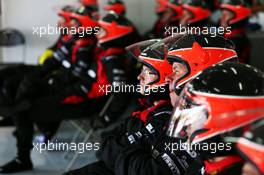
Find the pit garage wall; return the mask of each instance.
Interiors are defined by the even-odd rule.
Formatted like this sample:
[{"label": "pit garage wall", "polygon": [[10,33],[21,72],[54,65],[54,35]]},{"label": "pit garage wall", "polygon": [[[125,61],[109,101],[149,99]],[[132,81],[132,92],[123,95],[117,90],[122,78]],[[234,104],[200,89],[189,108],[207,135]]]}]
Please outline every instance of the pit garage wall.
[{"label": "pit garage wall", "polygon": [[[55,9],[64,5],[74,3],[78,0],[1,0],[2,5],[2,9],[1,24],[2,28],[15,28],[21,31],[25,35],[26,39],[26,43],[25,47],[7,48],[3,48],[3,62],[16,62],[37,63],[37,60],[40,55],[47,47],[52,45],[56,41],[57,37],[56,35],[47,35],[40,37],[36,35],[33,35],[33,27],[47,26],[47,24],[52,26],[56,26],[58,19]],[[155,7],[155,0],[124,0],[128,7],[127,11],[127,15],[130,20],[133,21],[141,33],[146,32],[153,24],[156,18],[154,11]],[[252,64],[264,70],[264,52],[264,34],[262,33],[250,35],[250,40],[251,38],[253,48],[252,51]],[[105,4],[107,0],[99,0],[100,6],[101,7]],[[263,18],[262,23],[264,23],[264,15],[260,16]],[[104,11],[100,8],[101,12]]]},{"label": "pit garage wall", "polygon": [[[57,40],[57,35],[47,35],[40,37],[36,35],[33,35],[33,27],[47,26],[48,24],[55,27],[58,20],[58,17],[54,8],[57,9],[64,4],[76,3],[77,0],[1,0],[2,6],[2,28],[14,28],[19,30],[25,35],[26,39],[26,43],[25,47],[7,48],[3,48],[3,62],[22,62],[25,60],[26,63],[37,63],[37,60],[40,55],[45,49],[53,44]],[[154,0],[123,0],[129,6],[127,14],[129,19],[134,22],[139,29],[144,32],[150,27],[155,20],[154,10],[155,6]],[[106,3],[106,0],[99,0],[100,5]]]}]

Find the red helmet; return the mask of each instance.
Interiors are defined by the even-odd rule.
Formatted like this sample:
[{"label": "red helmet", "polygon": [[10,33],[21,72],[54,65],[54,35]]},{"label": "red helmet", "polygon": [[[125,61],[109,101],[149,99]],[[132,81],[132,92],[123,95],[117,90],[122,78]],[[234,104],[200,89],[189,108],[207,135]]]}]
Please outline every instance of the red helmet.
[{"label": "red helmet", "polygon": [[235,58],[237,58],[237,54],[235,50],[234,51],[234,46],[232,42],[220,36],[215,37],[210,35],[185,35],[178,39],[178,36],[169,37],[164,39],[169,48],[168,54],[168,58],[169,62],[174,63],[172,62],[177,62],[184,65],[187,69],[187,73],[183,76],[179,78],[175,85],[175,91],[179,94],[182,86],[187,82],[199,75],[203,70],[212,66],[212,65],[220,63]]},{"label": "red helmet", "polygon": [[98,4],[97,0],[80,0],[81,3],[85,6],[98,6]]},{"label": "red helmet", "polygon": [[156,0],[157,4],[156,11],[157,14],[160,14],[164,12],[167,6],[167,4],[169,0]]},{"label": "red helmet", "polygon": [[208,19],[211,15],[211,12],[209,8],[204,0],[186,0],[188,1],[183,4],[183,9],[189,11],[193,16],[193,18],[188,21],[188,24],[192,24],[198,22]]},{"label": "red helmet", "polygon": [[246,132],[243,137],[240,138],[237,142],[237,148],[239,152],[245,160],[253,164],[259,172],[262,175],[264,175],[264,134],[263,136],[264,130],[264,120],[262,120],[250,127],[253,127],[249,130],[251,131]]},{"label": "red helmet", "polygon": [[133,38],[136,31],[132,23],[128,20],[122,15],[119,15],[113,12],[109,12],[109,13],[100,20],[99,19],[100,31],[98,35],[97,34],[99,44],[102,46],[108,46],[113,47],[118,46],[122,46],[124,47],[131,44],[132,40],[136,39],[134,38]]},{"label": "red helmet", "polygon": [[245,1],[243,0],[223,0],[223,2],[221,2],[221,6],[220,4],[221,9],[225,9],[230,11],[234,13],[235,15],[235,17],[229,21],[229,23],[230,25],[249,18],[250,17],[252,13],[250,7],[246,6]]},{"label": "red helmet", "polygon": [[182,5],[180,0],[171,0],[167,2],[167,7],[172,9],[174,11],[175,15],[173,20],[178,20],[182,17],[183,11]]},{"label": "red helmet", "polygon": [[71,18],[77,20],[79,22],[80,26],[81,27],[86,28],[90,27],[94,28],[99,26],[98,22],[97,21],[96,17],[93,17],[93,13],[92,11],[88,9],[83,6],[81,6],[76,12],[71,14]]},{"label": "red helmet", "polygon": [[73,11],[74,13],[75,9],[73,6],[68,5],[64,7],[60,10],[59,9],[58,15],[63,18],[64,18],[66,23],[69,23],[71,19],[71,15]]},{"label": "red helmet", "polygon": [[121,0],[108,0],[108,4],[104,6],[104,10],[109,11],[113,11],[118,14],[123,15],[125,14],[126,10],[126,8],[124,4]]},{"label": "red helmet", "polygon": [[98,20],[100,17],[98,10],[98,4],[97,0],[81,0],[79,1],[82,3],[82,7],[83,6],[92,12],[92,16]]},{"label": "red helmet", "polygon": [[165,80],[166,77],[171,74],[172,70],[172,66],[169,63],[166,58],[166,54],[167,52],[166,47],[163,42],[159,42],[162,40],[160,39],[153,39],[134,44],[126,48],[126,49],[130,55],[131,55],[144,65],[149,68],[154,72],[154,74],[158,76],[158,79],[153,82],[149,83],[149,88],[163,86],[167,84]]},{"label": "red helmet", "polygon": [[215,66],[204,71],[184,88],[182,95],[174,114],[172,117],[167,134],[172,137],[183,138],[194,144],[202,142],[209,142],[212,138],[217,138],[232,131],[237,131],[245,129],[253,122],[264,118],[264,74],[259,70],[248,65],[237,63],[224,63]]}]

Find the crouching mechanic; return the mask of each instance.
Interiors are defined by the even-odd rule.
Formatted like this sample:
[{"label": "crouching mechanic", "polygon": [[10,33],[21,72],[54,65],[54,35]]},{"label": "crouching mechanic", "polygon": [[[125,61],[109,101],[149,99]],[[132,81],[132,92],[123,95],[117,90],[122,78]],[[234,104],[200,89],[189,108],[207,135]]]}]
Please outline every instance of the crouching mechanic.
[{"label": "crouching mechanic", "polygon": [[[95,57],[89,57],[89,54],[81,55],[80,60],[76,57],[75,64],[71,64],[72,76],[76,77],[74,82],[67,84],[67,87],[61,87],[57,92],[50,88],[53,93],[49,93],[44,95],[38,94],[38,98],[32,98],[32,96],[22,96],[24,101],[26,100],[29,104],[15,111],[13,117],[17,131],[17,146],[18,150],[17,157],[12,161],[1,167],[1,173],[9,173],[32,169],[33,167],[30,157],[30,152],[32,148],[33,127],[33,123],[40,122],[61,121],[67,119],[71,119],[84,117],[88,117],[92,113],[101,110],[106,101],[107,97],[103,91],[99,91],[99,86],[121,83],[125,81],[126,77],[125,63],[126,59],[124,46],[131,44],[135,38],[134,32],[135,30],[126,19],[121,16],[114,14],[108,14],[100,20],[101,29],[105,30],[104,35],[97,35],[100,48],[95,49],[98,51]],[[122,99],[121,95],[116,98],[118,102],[112,102],[104,118],[113,118],[118,115],[110,116],[110,114],[114,114],[121,113],[123,106],[119,103]],[[88,14],[85,16],[80,16],[79,12],[72,16],[73,19],[77,19],[76,24],[87,25],[92,21],[92,24],[96,24]],[[122,105],[127,103],[121,102]],[[65,66],[70,65],[66,63]]]},{"label": "crouching mechanic", "polygon": [[220,22],[222,27],[226,29],[225,35],[224,36],[234,42],[236,46],[236,50],[238,54],[240,62],[249,64],[250,60],[250,49],[251,51],[250,44],[251,46],[248,36],[247,38],[246,26],[250,17],[252,14],[250,7],[247,3],[246,1],[240,0],[226,0],[221,3],[221,9],[222,13]]},{"label": "crouching mechanic", "polygon": [[[171,118],[167,134],[168,138],[167,145],[178,144],[178,149],[185,147],[188,151],[197,156],[196,161],[187,169],[191,170],[185,174],[222,174],[227,175],[236,174],[240,174],[241,168],[243,164],[243,159],[237,153],[234,145],[230,142],[225,142],[223,138],[227,135],[235,136],[248,130],[250,123],[263,119],[263,79],[263,73],[260,71],[250,66],[237,63],[222,63],[206,70],[202,73],[185,87],[175,111]],[[178,170],[173,166],[179,151],[170,149],[164,148],[165,151],[159,155],[164,161],[172,172]],[[226,84],[221,83],[226,82]],[[175,155],[174,157],[170,155]]]}]

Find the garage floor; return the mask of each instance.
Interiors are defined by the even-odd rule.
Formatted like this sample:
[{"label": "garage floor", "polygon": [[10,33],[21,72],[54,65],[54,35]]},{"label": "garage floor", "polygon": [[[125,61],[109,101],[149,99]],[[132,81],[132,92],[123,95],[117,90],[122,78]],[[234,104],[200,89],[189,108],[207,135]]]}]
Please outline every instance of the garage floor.
[{"label": "garage floor", "polygon": [[[11,174],[14,175],[61,175],[66,169],[74,154],[74,152],[68,152],[68,154],[62,151],[61,152],[57,151],[47,151],[43,153],[38,152],[33,150],[32,153],[32,160],[34,164],[34,170],[21,173]],[[12,133],[15,129],[11,127],[7,127],[3,128],[0,128],[0,165],[2,165],[9,161],[13,159],[16,154],[16,142],[14,137]],[[72,168],[73,169],[79,168],[85,165],[96,161],[95,155],[95,151],[89,151],[80,155],[76,162]],[[74,129],[69,127],[67,124],[63,124],[59,131],[59,134],[55,136],[57,140],[58,139],[66,141],[73,137]]]},{"label": "garage floor", "polygon": [[[65,167],[65,163],[62,161],[58,160],[58,156],[55,154],[60,154],[58,153],[44,153],[40,155],[40,153],[35,151],[33,151],[32,155],[32,159],[34,163],[34,171],[19,173],[16,174],[23,175],[61,175],[64,171]],[[2,165],[7,162],[13,159],[16,154],[15,139],[12,134],[12,133],[14,129],[12,128],[0,128],[0,165]]]},{"label": "garage floor", "polygon": [[[48,151],[41,153],[36,150],[32,150],[32,159],[34,166],[34,170],[26,172],[14,174],[11,175],[61,175],[65,172],[67,168],[72,167],[69,169],[75,169],[79,168],[96,161],[96,150],[90,150],[78,155],[78,159],[70,166],[69,166],[74,157],[75,152],[67,151],[69,152],[61,151]],[[73,143],[71,142],[78,143],[95,143],[99,142],[100,144],[100,139],[99,135],[104,131],[110,130],[120,122],[118,122],[106,129],[101,131],[95,132],[91,135],[87,141],[84,141],[87,136],[87,133],[80,132],[72,122],[68,121],[63,121],[57,133],[53,139],[58,140],[62,142]],[[6,163],[14,158],[16,154],[16,142],[15,138],[12,134],[14,127],[7,127],[1,128],[0,126],[0,166]],[[129,105],[129,108],[125,110],[123,115],[119,121],[130,115],[136,109],[136,105]],[[88,129],[85,124],[83,128]],[[130,103],[135,104],[135,101]],[[34,141],[36,143],[36,136]]]}]

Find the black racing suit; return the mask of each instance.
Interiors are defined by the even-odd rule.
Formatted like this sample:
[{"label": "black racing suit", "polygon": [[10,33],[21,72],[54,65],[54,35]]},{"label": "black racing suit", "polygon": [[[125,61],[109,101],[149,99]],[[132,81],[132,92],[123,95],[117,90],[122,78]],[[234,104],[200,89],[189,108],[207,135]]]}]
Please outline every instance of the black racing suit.
[{"label": "black racing suit", "polygon": [[[47,60],[47,62],[51,61],[46,59],[54,59],[51,55],[58,50],[63,47],[70,47],[73,43],[74,39],[69,36],[60,36],[55,44],[51,47],[46,50],[40,58],[39,65],[15,64],[7,64],[1,65],[0,74],[0,115],[5,118],[1,122],[12,120],[10,117],[12,116],[13,106],[15,103],[16,95],[18,90],[18,86],[25,77],[25,75],[33,74],[42,68],[42,66]],[[61,122],[57,122],[43,123],[37,122],[38,129],[45,135],[45,139],[48,139],[53,136],[58,127]],[[59,76],[54,73],[56,70],[52,72],[47,71],[47,75],[54,78]],[[50,54],[44,54],[48,52]],[[59,70],[62,67],[58,67]]]},{"label": "black racing suit", "polygon": [[[1,65],[0,72],[0,113],[2,117],[10,117],[10,111],[9,107],[14,104],[17,91],[18,87],[20,83],[23,79],[26,74],[32,73],[38,70],[40,66],[32,65],[28,65],[20,63],[18,64],[5,64]],[[53,46],[46,50],[50,50],[55,51],[61,47],[62,47],[62,45],[67,43],[66,37],[61,36]]]},{"label": "black racing suit", "polygon": [[[111,132],[106,134],[98,156],[99,161],[88,165],[82,168],[65,173],[65,175],[136,175],[157,175],[161,174],[170,175],[189,175],[222,174],[231,174],[238,171],[242,161],[236,156],[231,156],[221,161],[212,163],[203,159],[197,152],[189,150],[183,147],[179,151],[180,141],[166,136],[164,128],[171,114],[171,107],[167,103],[163,101],[142,111],[133,113],[133,117],[129,118],[117,128]],[[178,147],[172,146],[173,143],[178,144]]]},{"label": "black racing suit", "polygon": [[172,108],[169,101],[165,100],[162,100],[155,104],[153,102],[151,106],[141,111],[133,113],[133,116],[125,120],[120,126],[116,128],[112,131],[104,135],[104,140],[101,146],[101,150],[97,154],[99,161],[92,164],[86,166],[80,169],[69,172],[67,174],[79,175],[86,174],[84,175],[103,174],[105,175],[110,174],[124,174],[146,174],[150,170],[151,175],[155,170],[152,171],[151,168],[156,169],[157,172],[161,173],[159,167],[156,167],[156,161],[152,157],[151,152],[152,148],[150,147],[151,143],[157,141],[157,136],[161,133],[169,118],[170,117]]},{"label": "black racing suit", "polygon": [[[73,55],[80,55],[80,57],[73,60],[73,64],[69,65],[64,63],[72,72],[73,77],[69,83],[65,83],[66,87],[61,87],[53,86],[54,81],[50,80],[45,85],[36,83],[33,85],[36,91],[32,90],[27,93],[21,93],[20,98],[29,101],[29,105],[21,109],[15,111],[13,117],[17,130],[17,136],[18,156],[22,159],[28,159],[29,153],[32,147],[33,127],[33,123],[38,122],[47,123],[45,122],[61,121],[67,119],[74,119],[88,117],[93,113],[97,112],[102,109],[108,97],[104,91],[100,91],[99,86],[102,85],[108,85],[115,82],[125,82],[125,76],[124,63],[126,58],[124,49],[115,49],[111,48],[106,50],[92,49],[86,45],[84,48],[78,48],[78,52],[82,52]],[[123,95],[115,94],[117,96],[105,113],[110,118],[117,117],[116,113],[120,114],[125,104]],[[27,88],[27,81],[25,81],[25,89],[23,83],[21,86],[22,91]],[[49,61],[51,69],[57,65]],[[44,75],[42,72],[38,72],[38,76]],[[95,54],[95,57],[88,57],[93,53]],[[35,94],[39,90],[43,94]],[[38,88],[45,87],[43,91]],[[56,59],[49,59],[50,61],[54,61]],[[93,50],[100,51],[95,53]],[[91,47],[95,45],[92,44]]]}]

